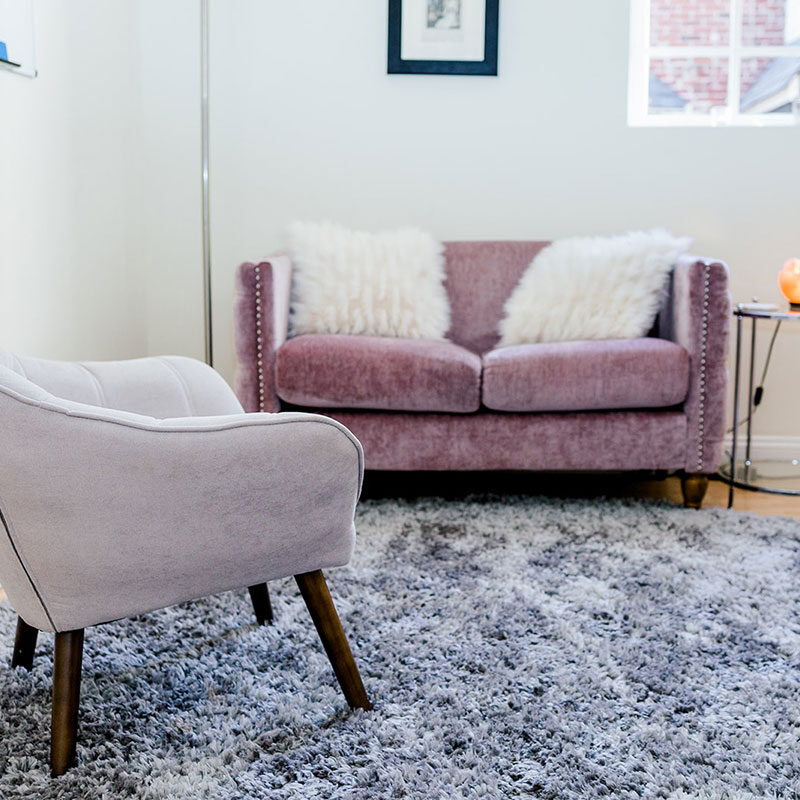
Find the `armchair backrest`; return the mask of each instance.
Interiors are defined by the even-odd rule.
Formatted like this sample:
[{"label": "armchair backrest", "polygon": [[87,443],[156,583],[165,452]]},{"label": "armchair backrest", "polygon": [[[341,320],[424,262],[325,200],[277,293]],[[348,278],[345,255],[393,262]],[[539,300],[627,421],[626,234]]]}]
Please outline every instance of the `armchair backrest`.
[{"label": "armchair backrest", "polygon": [[[63,362],[17,356],[9,352],[0,350],[0,367],[4,367],[23,378],[33,386],[39,387],[55,397],[70,401],[106,407],[97,382],[87,368],[76,362]],[[0,372],[0,386],[5,383]],[[22,384],[14,382],[18,390]]]},{"label": "armchair backrest", "polygon": [[451,326],[446,338],[479,354],[493,348],[499,340],[498,325],[503,316],[505,303],[534,257],[549,242],[509,241],[445,242],[446,286],[451,306]]},{"label": "armchair backrest", "polygon": [[[102,567],[122,555],[152,550],[186,517],[186,508],[202,508],[208,483],[188,478],[174,494],[183,503],[175,521],[162,512],[174,499],[166,488],[173,477],[198,468],[192,458],[181,458],[185,450],[213,445],[214,435],[194,435],[194,426],[224,425],[241,415],[241,406],[221,376],[199,361],[171,357],[81,364],[21,358],[0,351],[0,580],[16,610],[27,623],[42,630],[67,630],[79,612],[104,620],[128,614],[114,612],[105,597],[123,573]],[[147,589],[147,577],[140,574],[135,583],[144,593]],[[165,456],[158,455],[168,442],[176,444]],[[187,430],[187,436],[173,437],[170,432]],[[147,604],[139,596],[139,611]]]},{"label": "armchair backrest", "polygon": [[[33,554],[34,568],[30,564],[31,555],[24,547],[29,541],[27,519],[20,532],[13,509],[19,505],[28,506],[41,516],[47,516],[54,508],[54,503],[41,488],[52,486],[53,476],[48,470],[60,473],[60,454],[72,451],[73,440],[64,437],[59,424],[69,417],[71,402],[57,398],[24,376],[24,366],[6,353],[0,353],[0,449],[2,455],[0,462],[0,580],[15,608],[25,621],[43,630],[54,630],[53,622],[42,600],[36,574],[35,562],[48,560],[53,554],[52,543],[45,526],[35,526],[35,539],[40,545]],[[51,407],[64,413],[46,413],[39,409]],[[23,545],[19,540],[20,534],[26,539]]]},{"label": "armchair backrest", "polygon": [[[83,552],[82,562],[92,564],[91,549],[104,541],[103,535],[81,539],[85,522],[78,515],[79,498],[96,491],[96,506],[103,531],[102,515],[117,502],[115,479],[120,453],[130,451],[142,437],[136,437],[126,425],[163,419],[239,414],[242,407],[222,377],[205,364],[181,357],[149,358],[126,361],[74,363],[19,357],[0,349],[0,581],[18,613],[29,623],[42,630],[57,629],[59,613],[71,613],[73,587],[83,590],[74,570],[59,568]],[[42,580],[48,586],[50,611],[46,611],[40,590]],[[124,480],[141,468],[135,451]]]},{"label": "armchair backrest", "polygon": [[69,362],[22,357],[0,350],[0,368],[4,367],[59,399],[163,419],[177,417],[222,415],[242,412],[241,405],[222,377],[207,365],[193,359],[175,356],[102,362]]}]

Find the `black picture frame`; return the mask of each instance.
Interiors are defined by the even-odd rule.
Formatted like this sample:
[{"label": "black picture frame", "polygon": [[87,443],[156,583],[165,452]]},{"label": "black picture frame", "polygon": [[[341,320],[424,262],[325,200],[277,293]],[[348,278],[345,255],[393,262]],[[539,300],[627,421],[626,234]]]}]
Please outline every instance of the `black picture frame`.
[{"label": "black picture frame", "polygon": [[497,76],[499,0],[486,0],[484,42],[484,61],[464,61],[402,60],[401,55],[402,15],[403,0],[388,0],[388,60],[387,73],[393,74],[481,75]]}]

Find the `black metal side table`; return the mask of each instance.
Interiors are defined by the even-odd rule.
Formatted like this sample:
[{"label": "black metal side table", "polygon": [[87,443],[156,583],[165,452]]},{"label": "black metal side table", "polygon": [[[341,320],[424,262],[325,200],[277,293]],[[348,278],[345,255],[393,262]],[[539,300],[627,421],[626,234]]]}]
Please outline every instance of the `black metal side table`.
[{"label": "black metal side table", "polygon": [[[733,313],[736,318],[736,345],[734,391],[733,429],[730,463],[719,470],[719,477],[730,486],[729,493],[728,508],[732,508],[734,487],[738,488],[784,495],[800,495],[800,489],[788,489],[756,483],[759,478],[755,465],[751,459],[751,444],[752,420],[754,409],[754,378],[756,330],[758,320],[770,320],[779,324],[784,321],[800,322],[800,310],[757,310],[735,307]],[[746,431],[745,456],[741,471],[737,474],[737,453],[739,421],[739,403],[743,321],[746,317],[751,320],[751,330],[749,360],[748,401],[748,412],[746,420]],[[792,466],[797,466],[796,459]]]}]

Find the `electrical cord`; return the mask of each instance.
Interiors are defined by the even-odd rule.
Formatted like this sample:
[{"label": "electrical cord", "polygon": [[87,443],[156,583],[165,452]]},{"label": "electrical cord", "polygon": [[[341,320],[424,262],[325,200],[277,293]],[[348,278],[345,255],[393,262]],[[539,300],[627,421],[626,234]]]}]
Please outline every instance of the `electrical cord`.
[{"label": "electrical cord", "polygon": [[[770,342],[764,366],[759,384],[754,391],[753,400],[753,414],[763,399],[764,391],[764,385],[768,371],[775,341],[781,325],[782,320],[778,319],[776,323]],[[748,415],[738,423],[738,428],[750,421],[751,417],[748,412]],[[730,433],[734,430],[732,425],[725,433]],[[751,357],[755,357],[754,353]]]}]

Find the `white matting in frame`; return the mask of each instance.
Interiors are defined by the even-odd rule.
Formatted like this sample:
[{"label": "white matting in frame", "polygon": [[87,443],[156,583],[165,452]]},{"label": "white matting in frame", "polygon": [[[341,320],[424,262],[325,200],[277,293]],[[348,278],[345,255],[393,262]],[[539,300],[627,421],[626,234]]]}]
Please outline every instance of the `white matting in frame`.
[{"label": "white matting in frame", "polygon": [[486,0],[404,0],[402,5],[401,42],[401,59],[409,61],[471,61],[482,62],[485,57],[485,36]]}]

